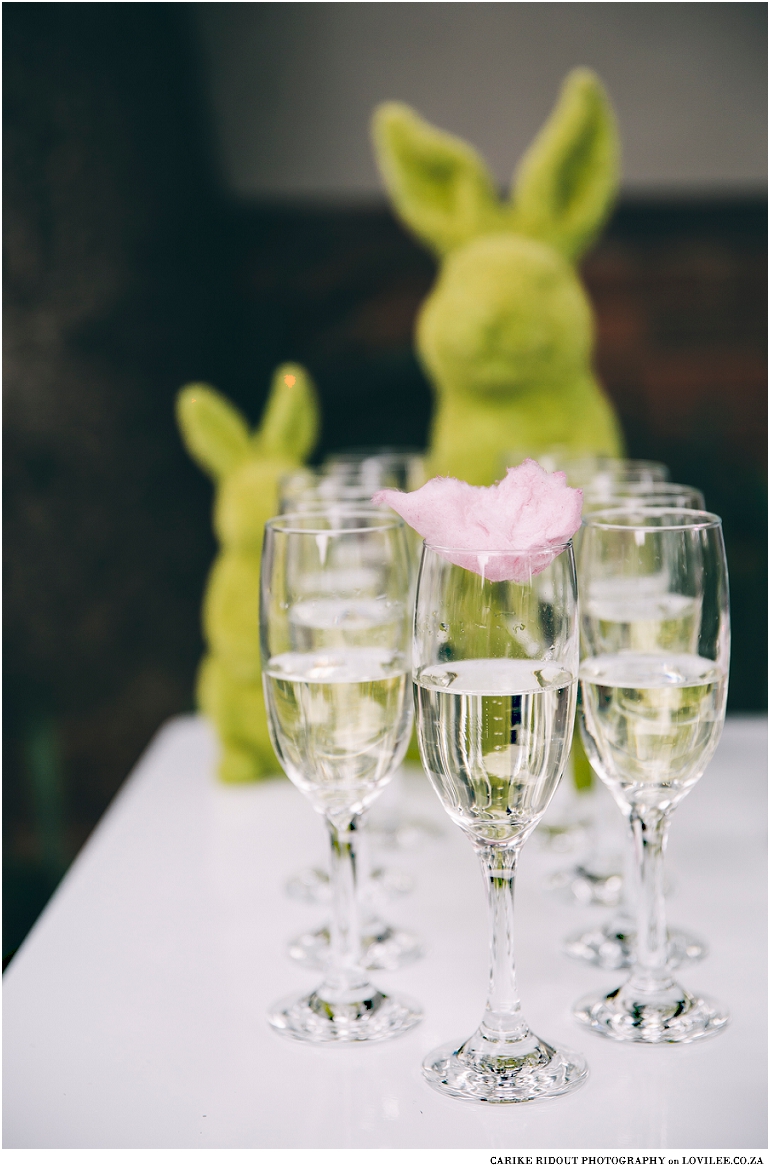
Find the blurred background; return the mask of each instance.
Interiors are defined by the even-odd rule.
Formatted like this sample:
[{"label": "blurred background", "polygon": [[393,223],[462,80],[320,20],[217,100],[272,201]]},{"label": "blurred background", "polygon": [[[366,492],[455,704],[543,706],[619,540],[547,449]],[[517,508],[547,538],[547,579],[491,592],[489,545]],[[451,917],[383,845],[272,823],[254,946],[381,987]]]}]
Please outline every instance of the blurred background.
[{"label": "blurred background", "polygon": [[674,480],[697,485],[724,520],[733,598],[734,645],[729,706],[734,713],[766,708],[766,7],[764,3],[94,3],[4,5],[5,321],[5,736],[3,956],[11,956],[154,731],[168,716],[189,709],[200,648],[199,605],[214,546],[210,528],[211,487],[181,449],[172,414],[176,389],[190,379],[213,382],[257,422],[274,365],[292,359],[309,366],[323,401],[323,431],[316,456],[353,444],[425,444],[431,400],[410,344],[414,313],[433,281],[434,262],[389,213],[368,146],[368,121],[376,101],[406,100],[434,123],[474,142],[502,184],[554,103],[562,77],[577,64],[600,74],[616,106],[624,148],[624,188],[613,219],[582,267],[598,320],[596,368],[623,421],[629,455],[664,460]]}]

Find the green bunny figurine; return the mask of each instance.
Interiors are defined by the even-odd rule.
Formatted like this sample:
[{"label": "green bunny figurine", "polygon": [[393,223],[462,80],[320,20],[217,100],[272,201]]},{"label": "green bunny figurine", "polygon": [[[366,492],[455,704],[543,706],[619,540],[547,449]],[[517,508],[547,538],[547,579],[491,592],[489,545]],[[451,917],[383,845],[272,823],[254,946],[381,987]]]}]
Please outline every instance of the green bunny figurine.
[{"label": "green bunny figurine", "polygon": [[282,365],[274,373],[270,395],[259,428],[251,434],[246,420],[236,408],[209,386],[195,384],[184,387],[177,397],[177,422],[189,453],[215,481],[214,530],[222,548],[211,569],[203,605],[203,629],[209,650],[200,667],[197,689],[199,707],[209,716],[218,731],[222,753],[218,768],[219,777],[228,782],[249,782],[281,771],[269,740],[261,677],[259,626],[259,580],[263,532],[266,521],[278,512],[278,485],[280,478],[300,465],[315,445],[320,417],[315,389],[306,371],[296,364]]},{"label": "green bunny figurine", "polygon": [[506,450],[534,456],[557,447],[576,452],[621,455],[623,446],[619,422],[590,369],[594,330],[591,309],[574,266],[608,217],[618,183],[619,145],[613,113],[601,84],[591,72],[579,68],[568,75],[555,110],[521,161],[509,199],[501,202],[486,164],[468,144],[429,125],[405,104],[385,103],[374,112],[373,137],[378,163],[398,216],[442,260],[438,278],[419,314],[416,331],[417,351],[435,390],[436,402],[429,443],[430,475],[451,475],[475,484],[489,484],[502,476]]}]

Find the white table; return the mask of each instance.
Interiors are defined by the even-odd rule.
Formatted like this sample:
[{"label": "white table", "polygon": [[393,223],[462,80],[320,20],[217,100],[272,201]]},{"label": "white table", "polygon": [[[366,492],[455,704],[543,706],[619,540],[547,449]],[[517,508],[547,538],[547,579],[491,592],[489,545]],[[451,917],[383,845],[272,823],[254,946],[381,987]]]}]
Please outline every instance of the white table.
[{"label": "white table", "polygon": [[285,780],[247,787],[225,787],[212,779],[213,741],[201,719],[182,716],[163,727],[86,845],[11,965],[5,979],[5,1146],[13,1148],[479,1148],[508,1152],[531,1148],[763,1148],[766,1143],[765,915],[766,723],[758,719],[731,719],[708,772],[675,815],[671,837],[671,920],[708,938],[712,955],[684,972],[688,983],[729,1003],[734,1019],[722,1036],[683,1048],[638,1048],[595,1038],[571,1020],[569,1005],[589,988],[611,988],[612,977],[560,956],[559,942],[571,929],[595,922],[602,913],[568,907],[542,891],[542,880],[560,861],[530,840],[523,853],[517,902],[519,977],[524,1009],[537,1032],[584,1052],[592,1071],[587,1085],[572,1095],[546,1103],[503,1107],[455,1102],[427,1088],[420,1073],[420,1060],[434,1045],[473,1031],[483,1007],[488,959],[484,889],[473,852],[416,769],[410,778],[411,803],[442,825],[444,835],[415,852],[390,857],[417,878],[414,893],[391,905],[392,919],[424,934],[426,959],[394,974],[381,975],[382,987],[410,992],[426,1008],[423,1025],[392,1043],[342,1049],[309,1047],[275,1036],[265,1022],[265,1007],[287,991],[312,988],[314,976],[286,959],[287,938],[322,921],[320,910],[291,901],[283,892],[288,874],[309,863],[324,861],[322,822]]}]

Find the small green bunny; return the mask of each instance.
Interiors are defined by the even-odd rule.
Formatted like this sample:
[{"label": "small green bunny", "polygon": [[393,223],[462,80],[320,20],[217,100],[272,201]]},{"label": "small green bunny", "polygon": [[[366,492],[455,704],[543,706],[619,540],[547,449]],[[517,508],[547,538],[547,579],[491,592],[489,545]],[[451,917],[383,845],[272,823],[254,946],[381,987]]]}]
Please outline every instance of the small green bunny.
[{"label": "small green bunny", "polygon": [[623,444],[619,424],[590,367],[593,338],[592,311],[573,264],[593,240],[608,215],[618,184],[619,144],[613,113],[601,84],[592,73],[581,68],[569,74],[554,112],[520,163],[509,200],[502,202],[484,162],[468,144],[429,125],[405,104],[387,102],[375,110],[373,136],[379,166],[399,217],[442,261],[438,279],[420,311],[416,331],[418,353],[435,389],[437,401],[430,434],[429,470],[432,475],[451,475],[475,484],[488,484],[502,476],[506,450],[535,456],[558,446],[569,451],[621,455]]},{"label": "small green bunny", "polygon": [[213,389],[201,384],[187,385],[177,397],[177,420],[188,452],[215,481],[214,528],[222,548],[212,567],[203,604],[203,628],[209,650],[200,667],[197,688],[198,704],[216,726],[222,751],[218,769],[219,776],[227,782],[247,782],[280,772],[269,738],[261,678],[259,624],[259,579],[264,523],[278,512],[278,485],[280,478],[300,465],[315,445],[320,420],[315,387],[303,367],[288,363],[274,372],[270,394],[259,428],[251,434],[243,414]]}]

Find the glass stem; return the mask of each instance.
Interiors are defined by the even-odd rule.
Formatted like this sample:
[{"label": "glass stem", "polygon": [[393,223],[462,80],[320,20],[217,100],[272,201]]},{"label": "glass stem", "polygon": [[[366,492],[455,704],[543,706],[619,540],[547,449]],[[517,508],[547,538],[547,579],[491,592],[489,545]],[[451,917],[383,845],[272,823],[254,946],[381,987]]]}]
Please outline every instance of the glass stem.
[{"label": "glass stem", "polygon": [[622,884],[619,904],[605,928],[606,932],[625,936],[636,931],[636,916],[637,902],[636,898],[637,878],[637,870],[635,847],[632,828],[627,825],[624,837],[622,863]]},{"label": "glass stem", "polygon": [[357,818],[343,818],[338,821],[326,820],[330,835],[331,857],[330,877],[331,883],[331,914],[329,959],[324,977],[323,987],[327,1000],[354,1001],[366,996],[371,987],[361,963],[361,932],[357,892],[358,846],[360,831]]},{"label": "glass stem", "polygon": [[662,990],[671,986],[674,980],[669,970],[667,960],[667,932],[664,891],[664,854],[670,814],[659,809],[635,809],[631,813],[630,819],[637,873],[637,922],[636,963],[630,976],[635,985],[649,991]]},{"label": "glass stem", "polygon": [[514,907],[514,883],[519,849],[510,847],[498,848],[485,846],[477,848],[487,886],[490,912],[490,933],[491,963],[487,1003],[481,1026],[481,1033],[484,1038],[496,1042],[513,1042],[524,1038],[529,1032],[529,1028],[521,1012],[515,972],[513,915]]},{"label": "glass stem", "polygon": [[359,913],[359,932],[363,938],[372,923],[383,924],[376,898],[372,896],[375,890],[373,884],[373,868],[370,847],[370,839],[364,832],[365,820],[368,816],[368,811],[357,816],[355,840],[355,871],[357,898]]}]

